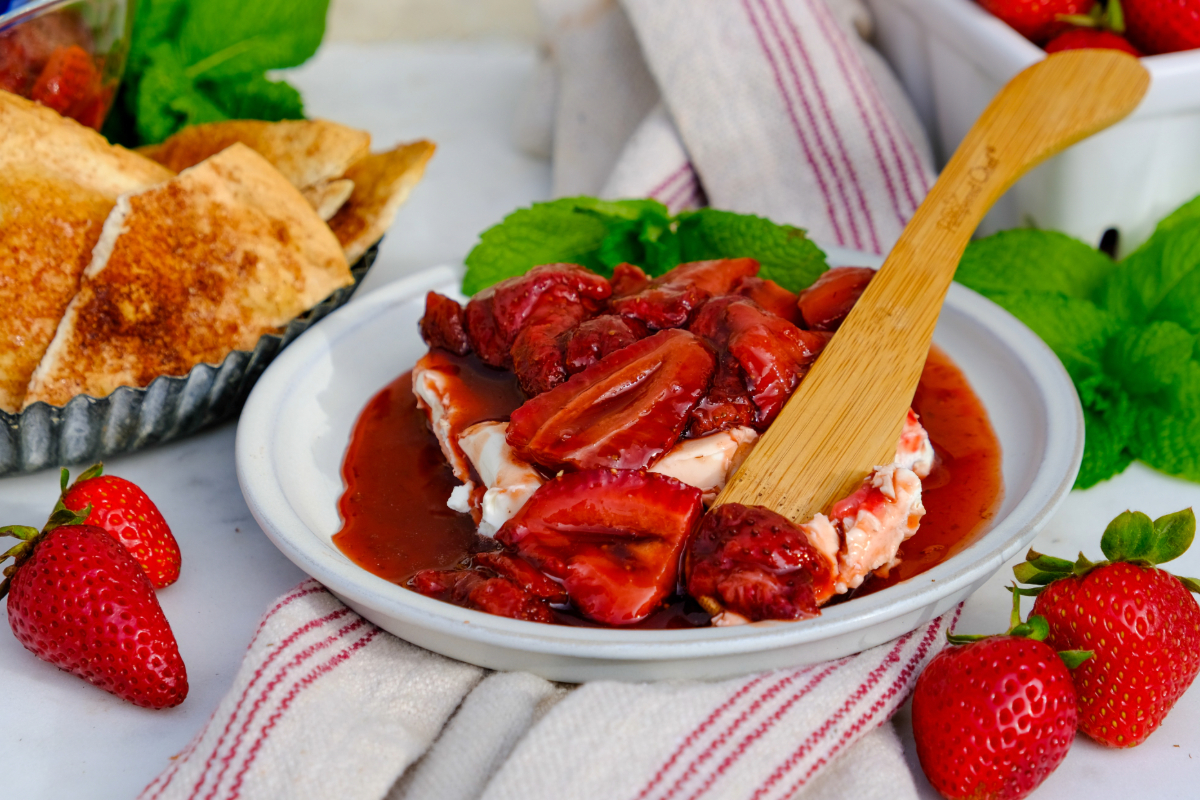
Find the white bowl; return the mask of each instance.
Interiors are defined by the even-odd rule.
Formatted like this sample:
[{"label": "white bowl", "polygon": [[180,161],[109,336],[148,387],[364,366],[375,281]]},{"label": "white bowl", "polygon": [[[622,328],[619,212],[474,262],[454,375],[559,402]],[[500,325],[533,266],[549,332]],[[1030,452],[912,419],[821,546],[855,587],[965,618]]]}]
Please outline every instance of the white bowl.
[{"label": "white bowl", "polygon": [[[1059,361],[1039,338],[1001,308],[959,285],[952,286],[934,340],[956,361],[987,408],[1001,444],[1005,498],[991,529],[967,549],[914,579],[831,608],[813,621],[685,630],[632,630],[567,627],[508,619],[440,602],[376,577],[352,563],[330,541],[341,525],[336,506],[343,489],[340,468],[354,423],[367,400],[415,363],[426,349],[415,331],[427,290],[455,294],[462,273],[440,266],[384,287],[323,320],[282,353],[259,380],[242,413],[236,444],[237,476],[250,509],[266,533],[287,557],[369,620],[404,639],[448,656],[494,669],[530,671],[553,680],[712,678],[838,658],[886,642],[953,608],[1030,542],[1072,486],[1082,455],[1083,423],[1077,396]],[[859,257],[841,260],[869,264],[876,259]]]},{"label": "white bowl", "polygon": [[[1200,50],[1144,57],[1142,61],[1153,81],[1141,105],[1125,120],[1081,142],[1039,167],[1016,184],[996,205],[980,227],[981,234],[1027,225],[1064,231],[1094,245],[1108,227],[1121,232],[1121,251],[1127,252],[1150,236],[1158,220],[1200,191]],[[899,76],[934,143],[940,162],[944,163],[994,95],[1012,76],[1046,56],[1045,52],[971,0],[867,0],[875,16],[876,43]]]}]

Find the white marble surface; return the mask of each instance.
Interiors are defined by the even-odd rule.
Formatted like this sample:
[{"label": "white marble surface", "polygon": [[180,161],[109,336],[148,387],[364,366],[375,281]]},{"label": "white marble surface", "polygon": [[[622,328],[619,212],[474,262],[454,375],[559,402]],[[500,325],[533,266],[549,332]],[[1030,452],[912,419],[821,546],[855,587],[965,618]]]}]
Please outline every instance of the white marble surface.
[{"label": "white marble surface", "polygon": [[[0,747],[1,796],[19,798],[132,798],[198,731],[228,687],[260,614],[271,600],[304,577],[261,534],[244,505],[233,472],[233,424],[228,424],[185,441],[111,461],[108,470],[139,482],[160,505],[184,551],[181,580],[159,594],[188,668],[192,694],[181,707],[161,713],[134,708],[31,656],[11,637],[0,633],[0,683],[4,694]],[[310,112],[368,128],[379,146],[423,136],[439,142],[439,152],[387,240],[363,292],[421,267],[463,258],[478,232],[514,207],[546,196],[550,181],[546,165],[516,153],[507,140],[512,110],[533,61],[531,52],[509,44],[330,46],[293,77],[306,94]],[[1194,798],[1200,772],[1200,689],[1192,688],[1157,733],[1134,751],[1110,751],[1080,739],[1061,768],[1032,796],[1036,798]],[[1075,493],[1034,544],[1041,551],[1070,556],[1081,548],[1098,555],[1097,539],[1108,519],[1130,506],[1156,515],[1200,503],[1200,486],[1167,478],[1135,465],[1127,474],[1087,492]],[[49,473],[0,480],[0,518],[6,523],[40,524],[55,499],[58,479]],[[968,602],[959,630],[985,633],[1007,626],[1006,569]],[[906,712],[897,719],[923,798],[936,798],[916,764]],[[1200,575],[1200,545],[1172,567],[1182,574]]]}]

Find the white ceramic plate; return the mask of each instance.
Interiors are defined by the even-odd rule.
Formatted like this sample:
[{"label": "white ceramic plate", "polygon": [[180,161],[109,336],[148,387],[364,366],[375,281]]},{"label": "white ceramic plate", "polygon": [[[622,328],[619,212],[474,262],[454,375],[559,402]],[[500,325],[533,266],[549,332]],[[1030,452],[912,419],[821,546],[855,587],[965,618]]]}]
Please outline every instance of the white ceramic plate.
[{"label": "white ceramic plate", "polygon": [[[1059,361],[1037,336],[1001,308],[959,285],[952,286],[935,335],[935,340],[962,369],[986,407],[1001,444],[1005,499],[991,529],[967,549],[908,582],[829,608],[816,620],[683,630],[632,630],[565,627],[502,618],[437,601],[378,578],[353,564],[331,542],[340,525],[336,504],[343,490],[340,468],[354,423],[368,399],[413,365],[426,349],[415,329],[429,289],[455,294],[461,272],[441,266],[384,287],[326,318],[284,351],[259,380],[241,415],[235,456],[239,481],[251,512],[281,552],[365,617],[410,642],[458,659],[494,669],[530,671],[553,680],[712,678],[838,658],[885,642],[915,628],[963,600],[1029,542],[1070,490],[1082,455],[1083,423],[1077,396]],[[877,263],[876,259],[833,257],[831,263]]]}]

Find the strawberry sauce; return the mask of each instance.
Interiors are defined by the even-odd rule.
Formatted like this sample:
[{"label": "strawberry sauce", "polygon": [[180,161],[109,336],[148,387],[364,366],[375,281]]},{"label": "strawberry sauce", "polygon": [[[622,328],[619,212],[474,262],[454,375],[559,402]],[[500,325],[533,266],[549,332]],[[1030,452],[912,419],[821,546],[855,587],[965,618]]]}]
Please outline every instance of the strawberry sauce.
[{"label": "strawberry sauce", "polygon": [[[411,373],[405,373],[370,400],[356,423],[342,468],[346,489],[338,504],[344,525],[333,541],[356,565],[402,586],[420,569],[449,569],[480,551],[496,547],[477,535],[471,516],[450,511],[444,504],[457,483],[413,395]],[[913,404],[938,454],[933,471],[923,483],[923,500],[927,513],[917,533],[901,547],[902,563],[885,579],[871,578],[852,595],[865,595],[924,572],[973,542],[995,515],[1002,497],[999,445],[984,409],[957,367],[935,346],[927,362]],[[456,366],[477,400],[469,412],[470,422],[505,419],[525,400],[512,373],[487,367],[474,356],[459,357],[438,350],[440,356]],[[707,614],[691,599],[680,598],[633,627],[644,628],[692,627],[707,624]],[[559,623],[596,625],[572,614],[556,613]]]}]

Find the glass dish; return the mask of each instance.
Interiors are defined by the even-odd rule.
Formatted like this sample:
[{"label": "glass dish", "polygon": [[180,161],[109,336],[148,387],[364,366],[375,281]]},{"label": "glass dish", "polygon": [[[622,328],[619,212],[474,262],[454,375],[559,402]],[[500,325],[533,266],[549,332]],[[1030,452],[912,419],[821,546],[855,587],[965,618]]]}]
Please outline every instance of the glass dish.
[{"label": "glass dish", "polygon": [[0,88],[40,103],[91,128],[99,130],[111,106],[127,60],[132,28],[132,4],[127,0],[0,0]]}]

